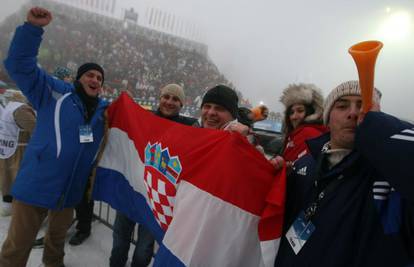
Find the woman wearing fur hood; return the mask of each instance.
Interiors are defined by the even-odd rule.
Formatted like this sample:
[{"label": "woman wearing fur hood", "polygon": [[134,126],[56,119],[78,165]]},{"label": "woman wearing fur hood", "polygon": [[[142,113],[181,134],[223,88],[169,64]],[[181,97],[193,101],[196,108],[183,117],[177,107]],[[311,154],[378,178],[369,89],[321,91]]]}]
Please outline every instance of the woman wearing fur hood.
[{"label": "woman wearing fur hood", "polygon": [[284,90],[280,100],[285,105],[285,112],[283,126],[284,142],[283,157],[286,162],[293,162],[308,152],[307,144],[304,142],[308,139],[315,138],[328,130],[324,127],[322,118],[323,114],[323,102],[324,100],[319,88],[312,84],[302,84],[291,84]]}]

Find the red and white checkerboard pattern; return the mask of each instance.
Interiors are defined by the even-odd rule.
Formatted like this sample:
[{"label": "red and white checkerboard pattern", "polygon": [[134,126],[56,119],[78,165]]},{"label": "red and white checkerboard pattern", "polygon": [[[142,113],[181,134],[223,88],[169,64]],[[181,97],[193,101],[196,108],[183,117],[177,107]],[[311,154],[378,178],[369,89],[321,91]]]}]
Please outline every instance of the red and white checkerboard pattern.
[{"label": "red and white checkerboard pattern", "polygon": [[175,185],[170,182],[163,174],[156,169],[150,166],[145,166],[145,174],[144,178],[150,204],[156,220],[160,225],[163,230],[167,230],[168,226],[173,218],[173,209],[175,201],[176,189]]}]

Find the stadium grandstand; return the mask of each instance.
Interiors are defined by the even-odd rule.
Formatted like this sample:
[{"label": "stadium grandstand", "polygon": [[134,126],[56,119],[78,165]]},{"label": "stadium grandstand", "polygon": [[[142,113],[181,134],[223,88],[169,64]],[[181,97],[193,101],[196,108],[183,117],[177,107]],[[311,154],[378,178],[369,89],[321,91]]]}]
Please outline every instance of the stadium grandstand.
[{"label": "stadium grandstand", "polygon": [[[170,83],[178,83],[186,89],[186,102],[182,114],[190,116],[198,116],[199,103],[204,92],[209,88],[217,84],[225,84],[235,89],[231,82],[227,80],[208,56],[208,49],[206,45],[196,41],[135,23],[129,23],[123,18],[118,18],[80,6],[66,4],[64,1],[42,0],[31,0],[18,11],[5,19],[0,26],[0,58],[4,59],[15,27],[25,20],[26,10],[31,6],[42,6],[52,11],[54,15],[54,23],[49,25],[44,37],[39,53],[38,62],[46,71],[52,73],[57,66],[65,66],[75,71],[80,64],[90,61],[94,61],[104,66],[106,72],[105,77],[105,84],[103,96],[110,101],[117,97],[122,90],[127,90],[131,92],[137,102],[149,109],[153,109],[158,106],[159,89],[164,85]],[[12,82],[5,71],[4,67],[1,63],[0,72],[0,79],[10,84]],[[238,92],[242,104],[249,106],[248,101],[243,99],[242,94]],[[109,10],[112,10],[112,1]]]}]

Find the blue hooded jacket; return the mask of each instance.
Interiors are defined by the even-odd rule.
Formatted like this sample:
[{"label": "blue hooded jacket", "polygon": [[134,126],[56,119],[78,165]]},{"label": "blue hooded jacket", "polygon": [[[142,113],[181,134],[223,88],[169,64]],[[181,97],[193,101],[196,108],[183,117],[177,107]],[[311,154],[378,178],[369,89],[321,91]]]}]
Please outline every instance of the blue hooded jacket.
[{"label": "blue hooded jacket", "polygon": [[5,66],[9,74],[37,112],[37,122],[31,139],[28,145],[18,173],[12,189],[12,195],[18,200],[28,204],[51,209],[60,209],[68,207],[74,207],[81,200],[87,181],[92,169],[97,152],[104,133],[104,118],[103,113],[107,105],[105,101],[99,99],[97,108],[89,123],[93,132],[93,142],[87,143],[80,143],[79,128],[87,123],[85,117],[86,108],[77,94],[72,84],[56,79],[37,66],[37,55],[42,38],[43,28],[26,23],[17,28],[9,49],[8,57],[5,61]]}]

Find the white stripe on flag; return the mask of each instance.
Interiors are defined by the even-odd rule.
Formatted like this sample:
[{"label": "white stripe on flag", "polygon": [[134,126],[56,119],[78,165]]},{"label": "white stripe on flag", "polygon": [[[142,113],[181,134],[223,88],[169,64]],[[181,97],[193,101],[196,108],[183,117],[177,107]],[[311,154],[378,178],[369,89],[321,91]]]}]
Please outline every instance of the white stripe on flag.
[{"label": "white stripe on flag", "polygon": [[145,184],[143,179],[144,173],[144,165],[140,158],[133,142],[129,138],[127,134],[118,128],[111,128],[109,131],[108,141],[106,145],[105,150],[99,164],[100,167],[115,170],[123,174],[135,191],[139,192],[147,199],[147,203],[149,203]]},{"label": "white stripe on flag", "polygon": [[174,209],[174,218],[169,226],[164,239],[164,245],[187,266],[255,266],[260,267],[264,266],[261,251],[260,242],[258,236],[258,223],[260,218],[212,195],[183,180],[179,184],[176,196],[176,201]]},{"label": "white stripe on flag", "polygon": [[274,240],[262,241],[261,243],[261,247],[263,258],[264,263],[265,267],[272,267],[274,266],[275,258],[276,258],[280,243],[280,238]]}]

